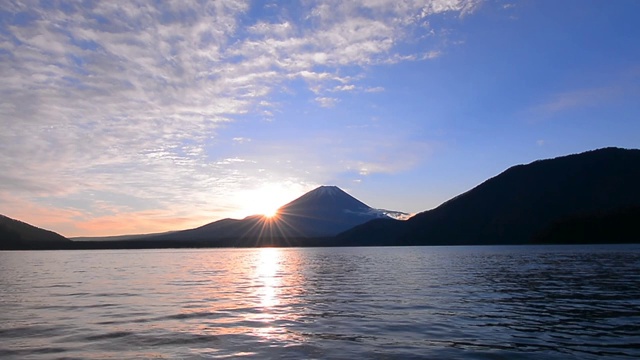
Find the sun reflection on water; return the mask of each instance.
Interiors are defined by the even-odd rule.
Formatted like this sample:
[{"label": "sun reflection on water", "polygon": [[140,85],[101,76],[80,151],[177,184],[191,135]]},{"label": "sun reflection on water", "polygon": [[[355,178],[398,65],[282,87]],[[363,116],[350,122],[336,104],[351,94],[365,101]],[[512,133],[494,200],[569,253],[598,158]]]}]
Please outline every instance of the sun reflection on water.
[{"label": "sun reflection on water", "polygon": [[281,250],[277,248],[261,248],[259,254],[258,263],[256,267],[256,276],[259,281],[260,286],[257,294],[260,300],[260,303],[263,308],[268,308],[279,305],[280,301],[277,292],[281,284],[281,273],[279,275],[281,263]]},{"label": "sun reflection on water", "polygon": [[299,310],[295,308],[301,289],[299,268],[301,260],[288,249],[276,248],[258,248],[249,250],[240,249],[225,251],[226,259],[219,262],[203,262],[197,270],[192,270],[187,274],[174,274],[176,278],[175,283],[190,289],[186,291],[188,306],[184,306],[178,315],[173,316],[181,330],[201,337],[214,336],[230,336],[247,335],[259,338],[261,342],[293,344],[305,341],[304,336],[294,330],[300,316]]},{"label": "sun reflection on water", "polygon": [[252,316],[252,320],[262,323],[253,329],[253,333],[265,339],[275,340],[286,336],[286,329],[278,324],[287,315],[282,312],[280,308],[281,302],[280,294],[282,287],[282,263],[283,259],[282,250],[277,248],[261,248],[257,259],[257,263],[255,269],[255,275],[257,282],[255,297],[258,302],[255,306],[260,309],[260,312]]}]

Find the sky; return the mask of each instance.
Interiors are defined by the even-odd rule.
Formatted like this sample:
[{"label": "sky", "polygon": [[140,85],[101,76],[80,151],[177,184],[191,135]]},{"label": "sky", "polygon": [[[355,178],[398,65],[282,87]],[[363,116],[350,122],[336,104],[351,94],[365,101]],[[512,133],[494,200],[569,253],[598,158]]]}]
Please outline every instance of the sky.
[{"label": "sky", "polygon": [[0,213],[71,237],[150,233],[190,228],[228,217],[237,218],[269,211],[320,185],[336,185],[372,207],[415,213],[433,208],[514,165],[605,147],[640,148],[640,0],[533,0],[511,1],[473,0],[396,0],[206,1],[198,0],[24,1],[2,0],[0,4]]}]

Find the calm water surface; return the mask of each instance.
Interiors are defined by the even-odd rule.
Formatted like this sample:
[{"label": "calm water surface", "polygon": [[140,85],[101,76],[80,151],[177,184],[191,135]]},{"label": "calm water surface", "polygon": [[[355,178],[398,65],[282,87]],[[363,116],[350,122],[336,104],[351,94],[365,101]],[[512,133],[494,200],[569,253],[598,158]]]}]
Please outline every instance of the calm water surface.
[{"label": "calm water surface", "polygon": [[113,359],[142,358],[158,359],[267,358],[312,358],[541,359],[640,358],[640,246],[536,247],[505,247],[314,248],[310,249],[236,249],[0,252],[0,359]]}]

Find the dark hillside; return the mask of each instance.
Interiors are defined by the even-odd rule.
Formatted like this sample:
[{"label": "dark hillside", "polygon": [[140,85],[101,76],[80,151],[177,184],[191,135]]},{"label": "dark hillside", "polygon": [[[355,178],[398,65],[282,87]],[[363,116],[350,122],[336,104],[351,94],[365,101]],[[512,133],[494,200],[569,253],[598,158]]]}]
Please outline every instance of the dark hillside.
[{"label": "dark hillside", "polygon": [[70,243],[71,241],[64,237],[54,232],[39,228],[15,219],[0,215],[0,249],[16,249],[39,248],[43,245],[45,247],[50,247],[56,244]]},{"label": "dark hillside", "polygon": [[391,244],[519,244],[531,242],[534,236],[550,226],[554,222],[574,215],[613,211],[640,205],[640,150],[629,150],[614,148],[607,148],[515,166],[488,180],[469,191],[446,202],[435,209],[418,214],[400,225],[364,224],[339,236],[347,242],[376,241],[385,241]]}]

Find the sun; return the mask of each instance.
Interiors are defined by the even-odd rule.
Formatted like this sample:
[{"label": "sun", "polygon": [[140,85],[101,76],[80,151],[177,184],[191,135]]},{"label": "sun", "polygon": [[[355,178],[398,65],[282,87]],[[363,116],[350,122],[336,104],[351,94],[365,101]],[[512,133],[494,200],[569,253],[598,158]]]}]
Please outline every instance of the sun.
[{"label": "sun", "polygon": [[261,211],[261,214],[266,217],[269,218],[273,218],[277,216],[278,212],[278,208],[273,208],[265,207],[263,211]]},{"label": "sun", "polygon": [[277,216],[279,208],[286,203],[296,197],[299,191],[297,187],[286,184],[274,183],[261,184],[252,189],[248,189],[242,192],[237,194],[236,199],[239,205],[239,214],[243,217],[257,215],[261,215],[267,218],[273,218]]},{"label": "sun", "polygon": [[248,202],[249,202],[248,211],[251,215],[261,215],[270,218],[275,217],[277,214],[279,206],[282,205],[278,200],[278,195],[268,191],[255,191],[252,195]]}]

